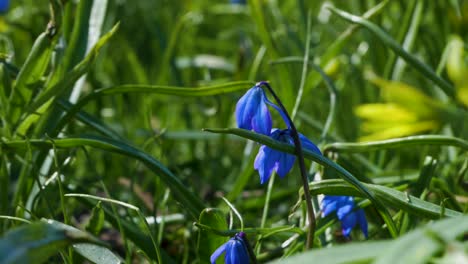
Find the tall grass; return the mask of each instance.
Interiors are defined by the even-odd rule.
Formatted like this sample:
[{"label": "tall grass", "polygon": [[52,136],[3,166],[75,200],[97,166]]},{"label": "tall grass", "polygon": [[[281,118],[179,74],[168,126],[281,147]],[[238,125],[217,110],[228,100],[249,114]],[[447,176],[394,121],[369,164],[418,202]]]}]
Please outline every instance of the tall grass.
[{"label": "tall grass", "polygon": [[[249,0],[245,5],[223,1],[109,1],[105,0],[41,1],[11,1],[9,9],[0,16],[0,263],[81,263],[87,260],[96,263],[209,263],[210,254],[239,231],[245,232],[259,262],[384,263],[462,263],[467,260],[468,208],[468,62],[467,49],[468,3],[464,1],[267,1]],[[261,185],[253,165],[259,144],[294,154],[294,147],[253,132],[235,128],[234,108],[242,94],[260,80],[268,80],[289,111],[298,130],[318,145],[324,156],[305,150],[304,154],[309,171],[309,191],[302,188],[298,166],[280,180],[275,174],[268,184]],[[356,229],[348,239],[342,235],[339,221],[331,216],[321,217],[320,202],[323,194],[355,196],[360,208],[364,208],[369,224],[369,241]],[[317,225],[312,250],[306,250],[307,226],[304,190],[313,196]],[[282,120],[279,114],[273,114],[273,120]]]}]

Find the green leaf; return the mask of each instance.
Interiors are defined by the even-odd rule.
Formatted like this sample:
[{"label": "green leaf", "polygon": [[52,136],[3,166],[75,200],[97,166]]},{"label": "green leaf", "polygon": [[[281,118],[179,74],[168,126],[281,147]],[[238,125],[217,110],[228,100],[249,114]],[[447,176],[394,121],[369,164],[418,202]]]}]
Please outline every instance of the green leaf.
[{"label": "green leaf", "polygon": [[271,263],[277,263],[292,264],[316,262],[330,264],[355,263],[369,263],[378,256],[384,252],[391,243],[390,241],[379,241],[377,242],[366,242],[349,244],[344,246],[336,246],[328,248],[313,250],[273,262]]},{"label": "green leaf", "polygon": [[[124,233],[126,239],[129,239],[149,257],[152,259],[158,259],[158,254],[155,249],[149,236],[143,233],[140,227],[129,221],[120,217],[115,215],[112,210],[103,206],[102,208],[105,214],[105,219],[115,228],[119,230]],[[168,255],[164,250],[160,249],[160,253],[162,261],[162,263],[169,264],[175,263]],[[86,199],[83,197],[76,197],[79,201],[91,207],[95,206],[92,199]]]},{"label": "green leaf", "polygon": [[409,64],[413,66],[417,70],[424,76],[432,81],[437,85],[448,95],[453,96],[455,91],[452,85],[442,78],[435,73],[430,67],[423,63],[415,56],[411,54],[406,51],[389,35],[376,25],[369,21],[363,18],[346,12],[336,8],[328,4],[327,8],[335,14],[337,14],[341,18],[349,22],[360,25],[367,29],[372,33],[387,46]]},{"label": "green leaf", "polygon": [[[444,211],[444,215],[454,217],[463,215],[463,213],[449,209],[443,209],[439,206],[410,195],[388,187],[379,185],[361,183],[374,193],[376,198],[385,204],[405,211],[409,213],[431,218],[436,219],[441,217],[441,212]],[[337,179],[331,180],[323,180],[319,182],[313,182],[309,184],[310,191],[314,194],[341,195],[346,195],[364,197],[364,195],[355,188],[344,181]]]},{"label": "green leaf", "polygon": [[123,263],[123,261],[119,256],[115,254],[107,248],[98,246],[91,244],[75,244],[77,245],[73,245],[74,250],[82,256],[91,261],[95,263],[101,263],[112,264]]},{"label": "green leaf", "polygon": [[31,125],[37,121],[41,115],[40,114],[45,112],[49,108],[51,101],[73,88],[73,84],[84,74],[88,72],[91,66],[95,60],[101,49],[110,39],[115,33],[118,30],[119,24],[116,24],[113,28],[100,39],[88,54],[83,61],[78,64],[59,81],[55,84],[49,87],[37,97],[27,109],[27,115],[18,126],[17,131],[20,135],[24,135]]},{"label": "green leaf", "polygon": [[9,231],[5,235],[0,241],[0,263],[4,264],[15,263],[42,263],[52,256],[56,255],[59,251],[72,244],[83,243],[90,243],[102,246],[104,244],[92,236],[82,231],[75,228],[53,220],[46,220],[42,222],[36,222],[29,225],[24,225]]},{"label": "green leaf", "polygon": [[32,98],[33,92],[31,86],[38,83],[42,77],[50,61],[53,43],[53,39],[48,32],[42,32],[35,41],[33,46],[26,60],[20,69],[11,93],[11,104],[12,108],[10,113],[11,117],[10,117],[13,122],[17,122],[22,112],[22,108],[28,105],[28,104]]},{"label": "green leaf", "polygon": [[431,263],[431,259],[445,250],[450,251],[448,246],[458,242],[455,240],[468,232],[468,216],[459,216],[452,218],[446,219],[435,222],[419,228],[395,240],[389,241],[380,241],[356,243],[340,246],[334,246],[330,248],[318,249],[307,252],[273,262],[274,263],[310,263],[318,260],[322,263],[332,264],[345,263],[373,263],[380,264],[409,263],[416,264]]},{"label": "green leaf", "polygon": [[102,137],[82,137],[80,138],[71,138],[47,140],[22,140],[3,142],[2,148],[13,150],[13,149],[20,150],[18,149],[26,150],[28,146],[42,148],[40,149],[61,148],[71,148],[87,146],[121,154],[138,160],[146,166],[159,177],[160,177],[171,190],[174,195],[174,199],[178,201],[194,218],[198,218],[201,212],[205,207],[200,199],[192,192],[186,188],[184,184],[168,169],[165,166],[148,154],[124,142]]},{"label": "green leaf", "polygon": [[454,137],[439,135],[420,135],[416,136],[411,136],[399,138],[395,138],[386,140],[376,141],[360,143],[342,143],[338,142],[327,145],[324,148],[324,152],[329,152],[352,153],[356,153],[372,151],[379,150],[397,148],[402,148],[423,145],[452,146],[458,147],[467,151],[468,151],[468,142],[462,139]]},{"label": "green leaf", "polygon": [[[374,193],[357,180],[351,173],[339,165],[321,155],[303,148],[304,157],[314,161],[321,165],[331,169],[337,172],[339,176],[343,178],[347,182],[356,188],[362,195],[370,200],[381,214],[389,229],[390,233],[393,237],[396,237],[398,233],[395,224],[386,208],[380,200],[376,199]],[[295,154],[295,148],[291,145],[277,141],[267,136],[252,132],[247,130],[234,128],[228,128],[226,129],[203,129],[206,131],[214,133],[229,134],[233,134],[262,144],[278,150],[292,154]]]},{"label": "green leaf", "polygon": [[61,119],[56,128],[56,132],[63,128],[84,106],[92,100],[108,95],[112,95],[132,93],[141,93],[170,95],[188,97],[202,97],[229,93],[247,89],[254,85],[254,83],[250,81],[240,81],[236,82],[233,82],[210,86],[202,87],[179,87],[155,85],[140,85],[132,84],[122,85],[96,90],[79,100],[74,106],[67,110],[67,112]]},{"label": "green leaf", "polygon": [[92,234],[97,236],[100,232],[104,224],[105,216],[104,211],[103,211],[101,206],[101,202],[98,202],[96,206],[92,209],[91,216],[86,226],[86,230]]},{"label": "green leaf", "polygon": [[460,216],[432,223],[411,232],[386,247],[384,252],[373,263],[380,264],[407,263],[418,264],[429,263],[434,256],[440,254],[441,251],[448,250],[448,243],[455,240],[460,237],[468,233],[468,216]]},{"label": "green leaf", "polygon": [[[220,236],[212,232],[208,231],[204,229],[200,229],[198,237],[198,253],[201,263],[209,263],[210,256],[216,249],[227,241],[227,238],[223,236]],[[220,209],[212,208],[207,208],[202,211],[199,219],[199,223],[216,229],[223,230],[228,229],[224,213]]]}]

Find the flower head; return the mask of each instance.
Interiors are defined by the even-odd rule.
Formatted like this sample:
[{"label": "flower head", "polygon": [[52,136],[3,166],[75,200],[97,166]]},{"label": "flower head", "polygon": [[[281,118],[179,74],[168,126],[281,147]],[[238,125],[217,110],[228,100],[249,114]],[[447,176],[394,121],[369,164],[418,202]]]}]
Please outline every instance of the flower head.
[{"label": "flower head", "polygon": [[210,260],[211,264],[215,264],[219,256],[225,252],[225,264],[248,264],[250,261],[246,245],[244,241],[245,233],[241,232],[237,234],[228,241],[219,247],[211,256]]},{"label": "flower head", "polygon": [[[267,182],[271,175],[274,170],[280,177],[284,177],[291,169],[296,159],[295,155],[290,154],[273,149],[264,145],[262,145],[256,157],[254,164],[254,168],[259,172],[260,176],[260,180],[261,184]],[[279,130],[281,129],[273,129],[271,132],[270,137],[276,140],[293,145],[294,145],[293,139],[291,135],[291,130],[289,129]],[[316,153],[321,154],[321,153],[317,146],[308,139],[303,135],[299,133],[299,137],[303,148]]]},{"label": "flower head", "polygon": [[236,112],[235,110],[236,120],[239,128],[250,130],[266,135],[269,135],[272,127],[272,121],[270,113],[267,104],[268,101],[264,91],[260,86],[255,86],[247,91],[245,95],[241,97],[236,106]]},{"label": "flower head", "polygon": [[8,10],[10,3],[10,1],[8,0],[0,0],[0,12],[6,12]]},{"label": "flower head", "polygon": [[366,238],[368,237],[368,226],[364,211],[363,209],[354,210],[356,206],[353,197],[349,196],[325,196],[321,204],[322,208],[322,213],[324,217],[335,211],[337,216],[339,220],[342,224],[342,232],[344,236],[349,237],[351,230],[358,224]]}]

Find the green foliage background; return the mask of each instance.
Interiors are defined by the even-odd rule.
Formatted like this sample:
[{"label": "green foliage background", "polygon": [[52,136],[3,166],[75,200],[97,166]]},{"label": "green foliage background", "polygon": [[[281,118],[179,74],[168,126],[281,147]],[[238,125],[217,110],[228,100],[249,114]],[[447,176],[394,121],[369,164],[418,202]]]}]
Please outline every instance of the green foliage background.
[{"label": "green foliage background", "polygon": [[[0,131],[1,135],[0,190],[0,263],[36,262],[81,263],[86,259],[98,263],[139,262],[182,263],[208,263],[211,253],[242,227],[234,211],[238,212],[259,261],[342,263],[346,261],[364,263],[451,263],[468,260],[468,172],[468,99],[467,33],[468,23],[468,2],[464,0],[442,1],[305,1],[249,0],[247,4],[232,4],[227,1],[103,0],[58,0],[42,1],[12,1],[9,10],[0,16]],[[274,176],[268,186],[261,184],[252,165],[260,143],[292,153],[293,148],[252,132],[235,129],[234,111],[237,100],[258,80],[268,80],[291,114],[298,129],[320,147],[325,156],[305,152],[311,181],[309,188],[317,208],[318,227],[313,251],[303,251],[306,231],[299,170],[295,167],[284,180]],[[365,209],[370,229],[369,242],[356,230],[348,240],[341,235],[339,223],[334,217],[320,218],[317,196],[323,194],[356,196],[360,206]],[[274,126],[281,127],[281,117],[274,113]]]}]

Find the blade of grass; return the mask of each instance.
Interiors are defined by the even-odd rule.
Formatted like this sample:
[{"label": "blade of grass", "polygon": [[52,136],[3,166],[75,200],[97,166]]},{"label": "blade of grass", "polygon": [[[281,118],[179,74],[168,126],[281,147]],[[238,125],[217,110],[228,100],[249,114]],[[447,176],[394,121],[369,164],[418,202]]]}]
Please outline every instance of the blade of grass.
[{"label": "blade of grass", "polygon": [[443,79],[434,72],[430,67],[423,63],[413,55],[405,51],[395,40],[376,25],[369,21],[363,18],[349,13],[341,10],[330,5],[326,7],[341,18],[349,22],[360,25],[367,29],[371,32],[378,38],[387,46],[399,56],[404,59],[407,63],[411,65],[417,70],[440,87],[446,94],[452,97],[454,96],[454,89],[452,85]]},{"label": "blade of grass", "polygon": [[149,169],[155,173],[160,179],[164,181],[174,194],[174,198],[180,202],[195,219],[196,219],[205,207],[201,200],[185,187],[183,183],[170,171],[165,166],[148,154],[134,147],[123,142],[111,139],[99,137],[83,137],[79,138],[53,139],[53,142],[49,140],[30,140],[26,141],[22,140],[14,141],[4,141],[2,144],[2,151],[23,150],[27,148],[28,144],[32,147],[44,149],[51,149],[54,145],[57,149],[64,148],[73,148],[86,146],[121,154],[138,160],[144,164]]},{"label": "blade of grass", "polygon": [[[323,156],[308,150],[304,148],[303,152],[305,157],[337,172],[342,178],[360,191],[364,196],[370,200],[381,214],[382,217],[387,224],[391,235],[397,237],[398,232],[394,223],[388,211],[381,201],[375,198],[374,194],[361,183],[349,172],[344,168]],[[267,136],[262,135],[242,129],[232,128],[226,129],[204,129],[205,131],[215,133],[233,134],[262,144],[278,150],[292,154],[295,154],[294,146],[279,142]]]},{"label": "blade of grass", "polygon": [[334,143],[324,146],[324,153],[329,152],[351,153],[355,153],[366,152],[394,148],[404,148],[408,147],[429,145],[446,146],[453,146],[458,147],[468,152],[468,142],[462,139],[454,137],[438,135],[421,135],[417,136],[412,136],[379,141],[368,142],[362,143]]},{"label": "blade of grass", "polygon": [[[370,190],[375,194],[375,198],[392,207],[403,210],[406,212],[420,216],[436,219],[440,218],[442,207],[429,202],[427,202],[418,198],[388,187],[380,185],[362,183],[365,187]],[[334,179],[330,180],[323,180],[319,182],[313,182],[309,184],[310,190],[313,194],[340,195],[344,195],[364,197],[363,193],[357,190],[355,187],[351,186],[343,180],[339,179]],[[458,216],[463,215],[463,213],[453,210],[445,208],[445,216],[455,217]]]}]

